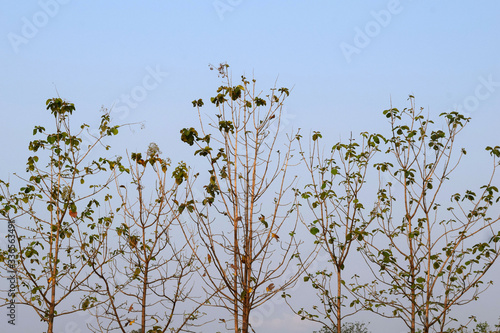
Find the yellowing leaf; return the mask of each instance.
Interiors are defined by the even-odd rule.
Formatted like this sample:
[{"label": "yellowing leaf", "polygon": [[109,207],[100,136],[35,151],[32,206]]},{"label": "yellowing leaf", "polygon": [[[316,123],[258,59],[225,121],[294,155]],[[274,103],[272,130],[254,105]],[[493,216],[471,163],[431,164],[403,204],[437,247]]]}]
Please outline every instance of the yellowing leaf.
[{"label": "yellowing leaf", "polygon": [[138,241],[138,236],[134,235],[130,236],[129,235],[128,241],[131,248],[136,248]]},{"label": "yellowing leaf", "polygon": [[273,290],[275,286],[274,283],[271,283],[270,285],[266,287],[266,291],[269,292]]},{"label": "yellowing leaf", "polygon": [[233,273],[236,277],[237,274],[236,269],[237,269],[235,265],[233,264],[228,265],[234,270]]}]

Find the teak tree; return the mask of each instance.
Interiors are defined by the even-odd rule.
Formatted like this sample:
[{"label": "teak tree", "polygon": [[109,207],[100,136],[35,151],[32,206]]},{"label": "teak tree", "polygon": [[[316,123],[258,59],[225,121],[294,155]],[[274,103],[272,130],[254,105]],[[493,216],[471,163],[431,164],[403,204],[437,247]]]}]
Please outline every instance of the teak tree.
[{"label": "teak tree", "polygon": [[329,264],[314,272],[308,272],[304,278],[305,282],[309,281],[316,291],[321,304],[310,309],[302,308],[296,312],[301,318],[322,323],[325,331],[337,333],[344,330],[343,319],[356,313],[358,311],[343,312],[347,298],[343,274],[350,252],[357,249],[358,243],[366,235],[371,219],[363,216],[364,207],[362,201],[362,196],[367,193],[364,187],[372,158],[378,150],[378,145],[382,139],[377,135],[371,135],[365,132],[361,133],[361,142],[357,143],[352,137],[347,143],[339,142],[332,146],[330,156],[323,157],[320,142],[322,135],[318,132],[313,132],[309,154],[305,153],[301,145],[301,155],[310,177],[304,191],[299,191],[301,196],[307,203],[305,211],[306,216],[312,216],[312,220],[302,220],[312,234],[321,254],[327,256]]},{"label": "teak tree", "polygon": [[231,318],[220,319],[228,328],[232,319],[235,332],[247,333],[251,327],[250,312],[293,284],[302,270],[291,266],[291,259],[299,252],[295,234],[297,219],[294,215],[296,197],[291,190],[293,179],[288,178],[294,137],[286,137],[284,143],[280,144],[281,115],[283,103],[290,91],[286,88],[274,89],[264,97],[255,89],[255,80],[249,81],[242,75],[240,85],[233,86],[228,71],[228,65],[219,66],[219,73],[225,80],[225,85],[218,88],[216,96],[210,99],[219,110],[210,126],[217,131],[217,136],[206,132],[206,124],[200,112],[203,103],[201,99],[193,101],[193,106],[197,107],[200,119],[200,133],[193,128],[186,128],[181,131],[181,139],[188,144],[197,146],[196,155],[206,158],[209,175],[208,184],[204,186],[205,194],[202,202],[196,202],[194,197],[186,206],[190,211],[204,251],[191,245],[201,265],[207,286],[217,294],[212,305],[224,308],[229,311]]},{"label": "teak tree", "polygon": [[[103,144],[104,137],[118,134],[118,126],[111,126],[109,113],[105,112],[102,116],[97,136],[92,144],[83,147],[81,136],[89,126],[85,124],[81,125],[76,134],[70,124],[70,117],[75,109],[74,105],[59,98],[47,100],[47,108],[55,118],[55,132],[51,133],[41,126],[36,126],[32,133],[42,137],[30,142],[29,149],[35,154],[27,159],[27,177],[19,176],[21,182],[27,183],[16,193],[11,193],[7,182],[1,182],[1,206],[0,214],[6,219],[16,221],[16,244],[17,304],[30,306],[46,325],[46,332],[53,333],[56,318],[87,309],[95,304],[95,299],[81,289],[93,273],[90,266],[102,249],[107,235],[105,231],[111,225],[111,217],[96,218],[94,210],[111,197],[105,191],[116,175],[111,170],[124,171],[119,161],[104,158],[90,159],[91,153]],[[79,305],[75,304],[78,296],[81,301]],[[7,254],[3,253],[0,259],[4,260]]]},{"label": "teak tree", "polygon": [[372,269],[375,280],[365,284],[353,283],[353,289],[364,308],[387,317],[401,318],[412,333],[420,328],[425,333],[433,331],[444,332],[452,320],[450,312],[455,306],[462,305],[477,299],[480,292],[484,290],[482,279],[500,254],[500,233],[495,233],[493,226],[499,221],[498,215],[491,214],[491,207],[499,201],[498,190],[493,181],[494,170],[498,167],[499,147],[486,147],[494,159],[493,173],[488,183],[481,187],[478,195],[471,190],[451,195],[452,204],[445,209],[442,205],[443,196],[452,173],[457,167],[466,151],[462,148],[460,154],[454,154],[456,138],[469,120],[457,112],[440,114],[445,122],[444,129],[430,130],[432,121],[424,118],[421,111],[415,110],[414,97],[410,96],[410,107],[401,111],[395,108],[384,111],[391,124],[391,135],[387,137],[387,160],[374,165],[388,180],[379,187],[377,204],[371,216],[378,221],[378,226],[369,237],[364,237],[364,243],[361,250]]},{"label": "teak tree", "polygon": [[129,332],[130,328],[139,325],[139,332],[180,332],[193,325],[197,325],[193,321],[203,316],[199,310],[204,302],[194,302],[190,295],[192,288],[191,278],[198,267],[185,242],[179,242],[175,235],[180,215],[179,206],[184,206],[187,199],[180,186],[183,182],[188,180],[188,169],[183,162],[170,173],[170,160],[161,158],[158,146],[153,142],[145,155],[138,153],[131,153],[129,182],[125,183],[125,174],[116,184],[121,203],[115,220],[123,217],[123,221],[116,229],[119,246],[114,251],[111,246],[101,254],[101,260],[109,264],[95,266],[102,287],[96,291],[100,299],[104,299],[100,306],[95,308],[97,323],[90,328],[96,332],[111,331]]}]

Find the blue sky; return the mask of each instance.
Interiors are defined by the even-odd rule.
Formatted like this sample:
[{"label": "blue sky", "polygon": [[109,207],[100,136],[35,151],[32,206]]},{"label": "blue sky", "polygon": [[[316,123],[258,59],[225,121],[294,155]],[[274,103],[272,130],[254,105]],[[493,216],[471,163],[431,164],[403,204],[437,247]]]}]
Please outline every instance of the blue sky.
[{"label": "blue sky", "polygon": [[[58,95],[76,104],[78,120],[92,123],[98,120],[100,107],[115,108],[114,117],[121,123],[143,122],[144,129],[125,133],[116,146],[130,151],[145,150],[149,142],[157,142],[163,152],[174,160],[184,159],[178,132],[181,128],[196,125],[196,115],[190,101],[200,98],[209,99],[221,81],[207,65],[229,62],[235,78],[243,74],[256,78],[261,89],[268,89],[277,79],[279,86],[294,87],[285,107],[289,129],[301,127],[305,134],[320,129],[332,143],[350,132],[382,131],[387,125],[381,112],[390,106],[405,107],[408,94],[416,95],[416,104],[426,108],[431,116],[458,108],[473,118],[462,139],[472,151],[472,156],[487,156],[480,151],[484,145],[499,145],[498,126],[500,119],[500,38],[499,1],[409,1],[294,1],[211,0],[207,1],[72,1],[68,0],[12,1],[1,0],[0,23],[0,135],[4,143],[0,149],[3,160],[9,160],[0,166],[0,178],[7,178],[15,171],[24,169],[26,150],[33,126],[50,122],[44,101]],[[482,170],[473,160],[467,164],[469,170]],[[128,103],[124,96],[136,94]]]},{"label": "blue sky", "polygon": [[[170,133],[169,141],[176,141],[178,128],[189,122],[191,99],[210,96],[219,82],[207,64],[228,61],[236,78],[242,73],[259,79],[262,89],[272,85],[277,78],[279,85],[295,87],[286,109],[305,130],[318,129],[336,135],[346,129],[358,132],[376,124],[385,125],[379,114],[393,101],[394,106],[403,107],[408,94],[415,94],[418,104],[428,108],[433,115],[451,109],[473,95],[481,77],[500,83],[497,33],[499,25],[496,15],[499,5],[492,1],[477,3],[461,1],[353,1],[349,2],[329,1],[304,2],[300,1],[160,1],[142,3],[109,1],[103,3],[60,0],[57,7],[46,7],[35,1],[3,2],[0,27],[4,37],[1,41],[1,104],[9,120],[0,125],[4,135],[19,135],[32,127],[25,119],[41,120],[45,116],[42,109],[45,100],[56,95],[55,86],[61,96],[71,101],[90,118],[101,106],[110,107],[124,94],[129,94],[147,75],[147,68],[158,68],[167,74],[160,84],[125,117],[127,122],[144,121],[148,130],[140,144],[156,139],[153,133]],[[498,83],[488,97],[476,105],[472,102],[475,123],[490,124],[500,97]],[[37,31],[24,36],[26,21],[34,25]],[[345,54],[341,45],[350,45],[359,52]],[[361,30],[367,38],[358,37]]]}]

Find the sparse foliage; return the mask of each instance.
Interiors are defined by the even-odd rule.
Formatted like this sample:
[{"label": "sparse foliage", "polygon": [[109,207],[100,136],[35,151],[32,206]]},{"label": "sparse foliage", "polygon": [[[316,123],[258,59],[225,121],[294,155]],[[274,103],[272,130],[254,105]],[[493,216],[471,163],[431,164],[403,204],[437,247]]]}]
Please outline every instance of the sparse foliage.
[{"label": "sparse foliage", "polygon": [[313,236],[321,254],[327,256],[329,265],[323,266],[317,271],[310,272],[304,277],[304,281],[309,281],[316,292],[321,305],[314,305],[312,309],[302,308],[296,311],[302,318],[323,323],[325,331],[336,332],[338,327],[342,327],[342,332],[347,330],[341,322],[345,317],[353,315],[356,311],[344,313],[343,309],[348,298],[343,275],[349,254],[352,249],[356,250],[358,244],[367,234],[367,229],[371,222],[371,218],[363,216],[364,208],[362,196],[370,163],[382,138],[377,135],[370,135],[366,133],[361,133],[360,144],[351,138],[348,143],[337,143],[331,149],[331,154],[325,158],[322,154],[320,145],[321,133],[315,131],[312,136],[310,147],[310,153],[306,155],[301,145],[301,151],[303,162],[310,176],[309,181],[304,190],[298,191],[307,204],[303,214],[308,217],[312,214],[313,218],[303,221],[305,225]]},{"label": "sparse foliage", "polygon": [[[443,113],[441,128],[416,109],[413,95],[408,109],[391,108],[383,112],[391,127],[388,135],[361,133],[360,137],[335,144],[329,155],[322,154],[321,133],[313,132],[308,153],[302,147],[300,134],[282,135],[282,109],[290,91],[286,88],[272,88],[268,94],[256,90],[256,81],[243,77],[234,85],[226,63],[214,68],[224,83],[210,100],[217,111],[211,115],[202,115],[203,99],[192,101],[199,115],[199,128],[182,128],[180,140],[195,148],[196,174],[183,161],[173,168],[169,159],[162,158],[159,146],[152,142],[145,153],[131,153],[124,167],[120,157],[95,156],[101,147],[102,156],[110,154],[106,138],[118,134],[119,126],[112,125],[109,112],[103,112],[97,130],[92,132],[85,123],[76,129],[71,123],[74,105],[57,97],[46,102],[55,124],[52,132],[39,125],[34,127],[25,173],[11,183],[0,180],[0,219],[9,224],[8,248],[0,250],[0,276],[5,277],[15,271],[16,304],[30,307],[46,326],[46,333],[54,333],[57,318],[84,311],[94,316],[88,328],[96,332],[191,332],[208,321],[218,321],[227,330],[242,333],[253,331],[250,314],[280,293],[288,302],[288,291],[301,277],[315,289],[319,304],[294,310],[301,318],[324,324],[320,332],[345,333],[368,333],[366,324],[346,322],[346,318],[363,310],[402,320],[411,332],[467,332],[474,322],[473,332],[498,332],[498,324],[493,328],[471,316],[468,323],[455,323],[452,309],[477,300],[491,283],[484,279],[500,255],[498,203],[500,197],[495,176],[500,157],[500,145],[485,148],[493,161],[491,174],[481,187],[457,191],[453,176],[467,152],[457,148],[457,138],[470,119],[456,112]],[[344,279],[352,255],[364,261],[371,278],[355,275],[351,281]],[[308,180],[299,188],[291,169],[301,162]],[[313,255],[327,256],[327,266],[309,270]],[[311,239],[316,251],[311,254],[298,252],[304,239]],[[224,311],[215,318],[205,315],[205,305]],[[82,144],[84,131],[94,139],[90,144]],[[305,227],[306,236],[298,237],[299,220]],[[378,186],[370,187],[371,176]],[[18,191],[10,189],[22,182]],[[9,306],[9,298],[0,306]],[[294,157],[295,146],[300,156]]]},{"label": "sparse foliage", "polygon": [[[18,176],[21,182],[25,183],[17,193],[10,193],[10,183],[1,181],[1,215],[5,220],[16,220],[16,267],[18,304],[30,306],[47,326],[47,333],[53,333],[55,319],[79,311],[84,311],[95,305],[96,300],[82,288],[92,274],[91,267],[105,245],[107,234],[113,215],[98,217],[95,211],[100,205],[100,201],[108,201],[111,197],[106,191],[108,184],[121,172],[125,170],[118,160],[104,158],[90,159],[90,153],[102,144],[104,137],[118,134],[118,126],[110,126],[109,113],[103,113],[97,136],[92,144],[86,147],[82,146],[81,134],[89,126],[83,123],[75,135],[70,123],[71,116],[75,109],[74,105],[59,98],[47,100],[47,106],[54,118],[55,132],[51,133],[41,126],[36,126],[32,133],[38,138],[30,142],[29,149],[34,154],[28,158],[26,170],[27,177]],[[6,264],[4,260],[8,254],[4,251],[0,257],[1,261]],[[9,267],[2,266],[3,272]],[[75,302],[78,296],[81,302]]]},{"label": "sparse foliage", "polygon": [[[170,160],[161,157],[159,147],[154,143],[150,143],[145,157],[140,153],[132,153],[130,160],[130,178],[128,183],[123,176],[116,185],[121,204],[117,210],[123,219],[116,227],[118,247],[112,251],[111,245],[101,256],[108,264],[98,266],[94,273],[100,278],[101,288],[95,291],[105,300],[96,310],[97,324],[92,327],[95,332],[112,331],[128,332],[131,327],[139,326],[141,332],[155,333],[160,332],[184,332],[187,327],[200,324],[196,320],[203,316],[199,309],[204,302],[194,302],[191,293],[193,287],[192,276],[198,267],[185,242],[179,242],[175,235],[182,233],[178,229],[181,212],[180,207],[185,205],[187,198],[180,185],[188,181],[185,164],[181,162],[173,172],[169,172]],[[174,178],[170,175],[182,175]]]},{"label": "sparse foliage", "polygon": [[372,269],[375,280],[369,283],[353,282],[352,287],[364,308],[387,317],[396,317],[402,319],[412,333],[420,326],[423,332],[444,331],[452,319],[449,315],[453,307],[477,300],[479,294],[484,291],[483,278],[500,254],[499,244],[500,234],[493,228],[500,218],[490,210],[499,201],[498,190],[493,177],[500,155],[500,147],[488,147],[487,151],[493,156],[493,173],[488,183],[477,190],[466,190],[463,194],[457,193],[451,195],[452,204],[446,207],[443,200],[452,175],[466,152],[463,148],[457,155],[455,144],[456,138],[469,120],[456,112],[445,113],[441,115],[445,123],[444,129],[431,130],[433,122],[424,118],[421,111],[415,110],[414,97],[410,96],[410,107],[400,111],[394,107],[384,112],[391,125],[391,134],[387,138],[386,160],[375,165],[383,181],[378,192],[378,200],[370,218],[376,218],[378,225],[364,241],[361,251]]},{"label": "sparse foliage", "polygon": [[[293,179],[290,175],[293,137],[285,140],[279,135],[282,105],[289,93],[287,88],[273,89],[264,97],[255,89],[255,80],[249,81],[242,76],[240,84],[233,86],[226,65],[221,65],[218,70],[225,82],[210,101],[219,109],[209,125],[200,114],[200,132],[193,128],[186,128],[181,131],[181,140],[192,146],[198,147],[195,153],[206,160],[208,182],[204,187],[204,196],[197,202],[192,201],[192,213],[195,229],[204,248],[194,251],[202,266],[202,274],[210,291],[217,292],[213,305],[227,310],[231,317],[220,319],[229,330],[231,318],[234,332],[249,332],[251,325],[249,320],[251,312],[294,283],[301,269],[290,265],[292,257],[297,254],[298,248],[295,231],[297,223],[295,216],[295,195],[290,191]],[[200,98],[192,102],[199,112],[204,103]],[[217,134],[208,133],[208,127],[212,128]]]}]

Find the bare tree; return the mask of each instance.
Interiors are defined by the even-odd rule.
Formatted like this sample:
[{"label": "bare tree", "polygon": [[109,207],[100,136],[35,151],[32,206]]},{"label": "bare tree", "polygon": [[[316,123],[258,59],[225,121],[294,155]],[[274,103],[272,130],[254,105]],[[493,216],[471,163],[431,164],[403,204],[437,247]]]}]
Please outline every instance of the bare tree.
[{"label": "bare tree", "polygon": [[456,112],[441,114],[445,121],[444,129],[430,130],[431,120],[426,120],[420,111],[415,110],[414,97],[410,96],[410,107],[401,111],[395,108],[384,111],[391,124],[391,134],[387,139],[387,161],[375,164],[383,177],[389,178],[379,189],[377,203],[371,217],[378,219],[378,226],[369,237],[364,237],[365,242],[361,250],[372,270],[374,278],[372,282],[363,284],[359,282],[352,285],[364,308],[387,317],[395,317],[403,320],[412,333],[419,327],[426,333],[432,331],[443,332],[452,319],[449,314],[452,308],[474,301],[484,289],[483,278],[500,254],[499,244],[500,234],[493,230],[500,217],[490,214],[490,209],[499,199],[493,176],[500,156],[500,147],[486,148],[494,158],[493,172],[488,183],[480,188],[479,195],[469,189],[463,194],[456,193],[451,196],[452,205],[444,209],[441,202],[452,172],[456,169],[466,152],[463,148],[457,158],[454,153],[456,138],[469,120]]},{"label": "bare tree", "polygon": [[[187,199],[180,186],[188,177],[188,170],[184,163],[180,163],[172,173],[168,172],[170,160],[161,158],[158,146],[153,142],[144,157],[141,153],[132,153],[130,162],[130,184],[125,183],[123,178],[116,184],[121,204],[118,210],[124,221],[116,228],[119,246],[114,251],[111,244],[99,258],[108,265],[94,265],[96,275],[100,278],[101,288],[96,291],[105,302],[95,309],[97,324],[90,327],[96,332],[111,331],[128,332],[130,328],[139,325],[139,331],[152,333],[189,331],[189,327],[201,324],[195,321],[203,316],[199,309],[207,300],[195,302],[191,295],[193,284],[191,280],[194,271],[198,269],[194,256],[181,236],[182,243],[175,239],[176,230],[182,210],[178,206],[184,206]],[[181,231],[177,230],[178,235],[182,235]]]},{"label": "bare tree", "polygon": [[200,99],[192,102],[197,107],[200,119],[200,133],[193,128],[186,128],[181,131],[183,142],[199,147],[195,154],[206,158],[209,175],[208,183],[204,187],[205,195],[199,204],[192,199],[188,204],[197,234],[205,250],[196,248],[189,242],[196,256],[201,263],[203,275],[210,292],[218,291],[212,305],[226,309],[232,317],[219,319],[229,328],[232,319],[234,332],[248,332],[251,327],[250,312],[293,284],[301,273],[301,267],[291,267],[291,259],[298,254],[298,246],[295,233],[297,221],[294,211],[296,207],[296,198],[291,190],[293,179],[289,180],[288,174],[292,157],[292,144],[295,138],[288,138],[284,144],[280,144],[281,116],[283,102],[289,94],[288,88],[273,89],[264,97],[256,90],[255,80],[249,81],[242,75],[240,85],[233,86],[228,71],[228,66],[224,64],[217,68],[225,83],[210,100],[219,109],[209,126],[218,131],[217,136],[206,132],[207,123],[199,111],[204,102]]},{"label": "bare tree", "polygon": [[[104,137],[118,134],[118,126],[111,126],[109,112],[102,115],[97,137],[88,147],[82,145],[82,135],[89,125],[82,124],[76,134],[70,124],[70,117],[75,109],[74,105],[59,98],[47,100],[47,107],[54,117],[56,131],[49,134],[43,126],[35,126],[33,134],[43,137],[30,142],[29,149],[35,154],[28,159],[26,172],[29,176],[18,178],[26,184],[18,193],[11,194],[8,182],[1,182],[1,216],[10,221],[15,220],[15,245],[10,252],[4,251],[0,258],[3,264],[2,273],[12,269],[16,275],[16,303],[31,307],[46,325],[48,333],[54,332],[54,324],[56,318],[84,310],[94,305],[96,301],[81,288],[93,273],[90,265],[102,249],[106,239],[106,231],[110,224],[110,218],[97,218],[94,210],[110,197],[105,192],[107,187],[120,172],[124,170],[118,160],[113,160],[102,157],[92,160],[89,154],[102,144],[107,149],[102,142]],[[76,300],[78,296],[81,300],[80,305]]]}]

